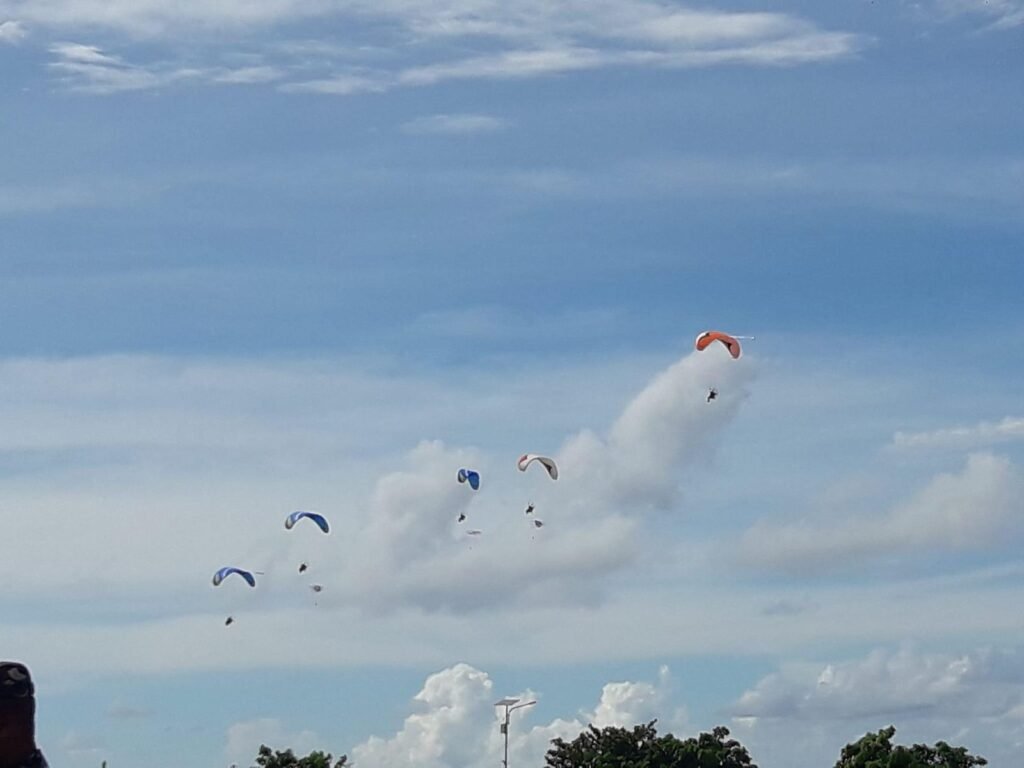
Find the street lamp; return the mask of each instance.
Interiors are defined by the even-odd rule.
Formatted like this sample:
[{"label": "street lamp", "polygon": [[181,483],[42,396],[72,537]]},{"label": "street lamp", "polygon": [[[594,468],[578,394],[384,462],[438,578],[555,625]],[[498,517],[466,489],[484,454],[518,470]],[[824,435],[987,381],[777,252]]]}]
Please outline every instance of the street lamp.
[{"label": "street lamp", "polygon": [[510,713],[515,710],[533,705],[537,703],[534,699],[520,704],[520,699],[516,698],[504,698],[494,704],[496,706],[505,707],[504,720],[500,725],[500,730],[504,737],[504,752],[503,767],[508,768],[508,728],[510,720]]}]

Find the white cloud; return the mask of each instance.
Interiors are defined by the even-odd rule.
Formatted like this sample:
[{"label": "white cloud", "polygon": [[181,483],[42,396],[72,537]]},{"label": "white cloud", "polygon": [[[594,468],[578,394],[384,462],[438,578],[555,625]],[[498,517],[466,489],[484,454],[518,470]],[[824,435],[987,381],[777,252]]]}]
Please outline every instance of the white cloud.
[{"label": "white cloud", "polygon": [[113,66],[124,66],[119,58],[105,54],[98,47],[76,43],[66,42],[53,44],[49,49],[65,62],[71,63]]},{"label": "white cloud", "polygon": [[443,81],[463,79],[501,79],[522,78],[597,68],[611,63],[623,55],[615,53],[607,54],[595,49],[579,47],[562,47],[537,50],[513,50],[491,55],[430,64],[406,69],[398,75],[397,80],[401,85],[420,86],[432,85]]},{"label": "white cloud", "polygon": [[[736,414],[748,394],[747,386],[754,376],[748,360],[733,361],[724,350],[713,348],[703,353],[693,353],[683,358],[656,377],[628,404],[605,438],[587,430],[568,440],[559,453],[568,464],[580,467],[578,482],[570,479],[565,483],[577,494],[567,504],[634,509],[667,509],[676,503],[680,492],[681,470],[707,465],[719,435]],[[711,387],[719,389],[719,398],[709,405],[705,395]]]},{"label": "white cloud", "polygon": [[1020,711],[1024,678],[1024,656],[1018,648],[1000,649],[983,648],[961,654],[927,653],[906,644],[897,650],[879,649],[862,658],[824,663],[787,663],[745,692],[731,707],[738,736],[762,762],[801,768],[824,764],[835,759],[842,745],[891,723],[897,726],[897,743],[933,743],[940,740],[968,746],[971,752],[987,757],[992,765],[1016,765],[1024,754],[1020,724],[1015,715]]},{"label": "white cloud", "polygon": [[1024,482],[1018,469],[1007,459],[984,453],[970,455],[960,474],[940,474],[910,499],[884,515],[855,515],[841,522],[817,522],[809,520],[794,524],[761,523],[748,530],[742,541],[742,557],[749,564],[793,571],[820,570],[841,567],[860,561],[928,551],[982,551],[1009,547],[1020,541],[1024,530],[1020,512],[1024,502]]},{"label": "white cloud", "polygon": [[227,69],[216,74],[212,78],[214,82],[228,84],[258,84],[276,81],[285,77],[285,72],[277,67],[261,65],[231,69]]},{"label": "white cloud", "polygon": [[896,651],[876,650],[863,659],[818,665],[792,664],[763,679],[752,689],[745,692],[732,708],[736,716],[798,720],[840,720],[854,718],[924,717],[939,713],[948,717],[972,718],[1002,716],[1024,701],[1020,688],[1024,680],[1024,655],[1015,650],[982,650],[959,656],[922,653],[909,645]]},{"label": "white cloud", "polygon": [[353,762],[365,768],[402,768],[415,766],[425,768],[447,768],[451,766],[472,766],[481,763],[485,757],[496,752],[495,716],[493,683],[487,674],[465,664],[458,664],[427,678],[423,688],[413,699],[419,711],[408,716],[399,732],[390,738],[373,737],[352,750]]},{"label": "white cloud", "polygon": [[265,717],[233,723],[227,730],[224,751],[224,758],[228,763],[246,766],[252,764],[262,744],[276,750],[290,749],[298,756],[303,756],[314,750],[331,751],[314,731],[306,729],[296,731],[289,729],[280,719]]},{"label": "white cloud", "polygon": [[[493,682],[485,672],[463,663],[431,675],[413,701],[418,711],[408,716],[400,730],[389,738],[372,737],[352,750],[353,763],[367,768],[480,768],[501,762],[503,743],[498,726],[501,715],[493,703],[505,693],[495,690]],[[669,707],[669,676],[667,668],[661,668],[658,682],[618,682],[605,685],[596,709],[579,713],[568,719],[557,718],[547,724],[525,727],[524,723],[537,718],[544,705],[543,696],[530,691],[512,694],[523,701],[538,699],[537,705],[512,712],[509,739],[509,763],[535,765],[541,763],[553,738],[574,739],[589,723],[599,727],[616,726],[627,727],[663,716]]]},{"label": "white cloud", "polygon": [[[0,450],[24,462],[29,471],[9,477],[0,516],[10,537],[35,543],[1,559],[0,570],[11,578],[11,595],[23,589],[49,595],[103,591],[112,598],[161,593],[168,600],[191,592],[199,562],[203,572],[231,563],[268,571],[270,585],[283,578],[305,554],[321,558],[325,605],[355,604],[379,610],[406,604],[428,610],[487,610],[506,583],[519,585],[504,601],[523,604],[592,603],[603,594],[608,578],[635,556],[636,514],[674,499],[686,467],[701,463],[742,402],[745,361],[733,366],[705,353],[675,364],[632,402],[604,440],[591,431],[568,441],[559,458],[564,476],[555,484],[539,473],[516,473],[514,457],[543,446],[520,441],[480,448],[450,448],[438,440],[423,440],[403,457],[395,443],[442,428],[477,433],[475,425],[502,412],[530,414],[530,422],[557,424],[569,414],[560,403],[580,400],[564,379],[554,389],[545,380],[509,389],[502,379],[404,382],[323,363],[297,363],[280,366],[125,357],[53,361],[17,360],[0,363],[5,399]],[[311,542],[279,532],[284,514],[301,506],[322,510],[333,520],[336,535]],[[485,485],[478,495],[454,481],[457,468],[469,465],[482,471]],[[553,446],[556,436],[526,422],[511,427]],[[146,519],[149,536],[129,541],[125,520]],[[521,512],[532,500],[545,527],[538,531]],[[46,491],[39,493],[31,466],[49,467]],[[724,393],[711,407],[703,399],[712,380]],[[461,534],[469,526],[484,529],[485,536],[469,542]],[[102,557],[76,557],[85,543]],[[27,569],[39,573],[32,581],[15,577]],[[465,510],[470,519],[460,527],[455,517]],[[43,532],[54,515],[62,524]],[[380,403],[380,409],[365,410],[363,402]]]},{"label": "white cloud", "polygon": [[598,705],[588,719],[588,723],[600,728],[612,726],[619,727],[627,727],[657,719],[662,719],[662,729],[682,726],[678,717],[673,721],[669,716],[670,673],[668,667],[663,666],[659,671],[659,679],[657,683],[641,682],[614,682],[604,685]]},{"label": "white cloud", "polygon": [[[645,0],[609,0],[552,4],[529,0],[500,3],[471,0],[439,0],[421,5],[400,0],[322,0],[310,4],[286,0],[253,4],[228,0],[213,5],[192,0],[172,4],[163,0],[105,3],[94,0],[50,0],[44,4],[0,0],[0,11],[16,11],[34,24],[58,30],[113,30],[136,37],[176,40],[184,33],[199,41],[200,52],[204,33],[220,47],[236,32],[312,19],[352,23],[364,36],[341,51],[338,46],[320,42],[311,67],[310,47],[269,50],[275,71],[293,78],[282,90],[342,95],[381,91],[400,86],[426,86],[453,79],[522,78],[617,66],[700,67],[723,65],[767,66],[829,60],[851,56],[867,43],[855,34],[822,30],[809,20],[783,13],[752,13],[683,9]],[[215,82],[252,83],[254,79],[218,79],[218,66],[166,62],[135,66],[153,77],[146,85],[139,71],[130,82],[126,74],[77,69],[75,75],[94,84],[90,91],[100,93],[159,86],[176,81],[171,73],[193,71]],[[352,71],[351,62],[354,51],[375,66]],[[382,50],[390,52],[385,58],[369,53]],[[88,63],[62,60],[59,65]],[[260,83],[279,79],[261,76]]]},{"label": "white cloud", "polygon": [[306,81],[285,83],[280,87],[282,91],[300,93],[304,92],[337,95],[349,95],[357,93],[379,93],[388,89],[389,84],[386,78],[378,75],[371,76],[356,74],[337,74],[327,78]]},{"label": "white cloud", "polygon": [[145,90],[185,80],[202,78],[206,75],[198,69],[159,64],[146,67],[126,63],[119,57],[109,55],[96,46],[73,43],[59,43],[49,48],[58,58],[48,65],[54,71],[60,73],[62,81],[69,89],[85,93],[108,94],[126,91]]},{"label": "white cloud", "polygon": [[908,433],[900,432],[895,433],[890,447],[897,449],[937,448],[944,449],[970,449],[1019,440],[1024,440],[1024,418],[1016,417],[1007,417],[998,422],[981,422],[972,426],[948,428],[925,432]]},{"label": "white cloud", "polygon": [[508,125],[506,120],[488,115],[466,113],[440,114],[419,117],[405,123],[402,127],[403,132],[414,134],[467,135],[482,133],[491,133],[505,129]]},{"label": "white cloud", "polygon": [[[377,608],[406,603],[429,609],[467,610],[488,608],[505,584],[518,584],[515,592],[505,596],[504,601],[543,604],[597,599],[608,576],[633,559],[636,549],[633,537],[636,516],[652,508],[667,508],[675,503],[687,467],[706,465],[722,430],[734,418],[746,394],[745,384],[751,375],[748,361],[734,362],[724,351],[690,354],[661,374],[630,402],[605,439],[589,430],[569,439],[556,454],[561,474],[556,484],[541,473],[519,476],[475,451],[451,450],[438,442],[424,442],[408,456],[409,467],[381,477],[367,507],[367,524],[355,534],[356,552],[345,572],[337,600],[360,601]],[[482,472],[484,492],[473,494],[450,480],[459,466],[473,466]],[[469,547],[458,535],[463,529],[452,521],[462,512],[469,516],[465,525],[484,529],[484,536]],[[538,532],[521,513],[529,500],[536,504],[536,516],[547,524]],[[722,394],[710,408],[704,397],[709,386],[718,386]]]},{"label": "white cloud", "polygon": [[985,17],[992,20],[989,28],[996,30],[1012,29],[1024,25],[1024,2],[1020,0],[935,0],[935,6],[942,16],[958,16],[967,14]]},{"label": "white cloud", "polygon": [[26,37],[28,33],[24,26],[21,22],[14,20],[5,20],[0,23],[0,44],[5,43],[13,44],[18,42]]}]

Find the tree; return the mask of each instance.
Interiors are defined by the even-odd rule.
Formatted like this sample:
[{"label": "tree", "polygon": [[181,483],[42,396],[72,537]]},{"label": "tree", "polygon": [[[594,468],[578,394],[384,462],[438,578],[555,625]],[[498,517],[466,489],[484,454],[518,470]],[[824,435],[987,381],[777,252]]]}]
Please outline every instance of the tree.
[{"label": "tree", "polygon": [[869,733],[856,742],[844,747],[835,768],[970,768],[988,765],[984,758],[970,755],[964,747],[952,747],[941,740],[934,747],[918,744],[908,747],[892,745],[891,740],[895,733],[895,727],[891,726],[874,733]]},{"label": "tree", "polygon": [[546,756],[546,768],[756,768],[745,748],[736,741],[728,738],[729,730],[724,727],[715,727],[711,733],[701,733],[698,737],[681,740],[670,734],[658,737],[655,727],[656,720],[644,725],[638,725],[631,729],[612,727],[601,729],[591,726],[570,743],[556,738]]},{"label": "tree", "polygon": [[343,755],[332,765],[332,754],[318,751],[312,752],[305,757],[299,758],[294,755],[291,749],[284,751],[274,751],[265,745],[261,745],[255,764],[260,768],[343,768],[348,765],[347,756]]}]

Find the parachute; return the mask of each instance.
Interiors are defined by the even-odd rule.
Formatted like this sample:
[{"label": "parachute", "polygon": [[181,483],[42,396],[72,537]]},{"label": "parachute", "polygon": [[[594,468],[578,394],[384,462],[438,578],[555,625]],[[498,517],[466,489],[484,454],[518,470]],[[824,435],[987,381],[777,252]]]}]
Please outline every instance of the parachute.
[{"label": "parachute", "polygon": [[212,582],[214,586],[219,586],[223,580],[232,574],[237,574],[248,583],[250,587],[256,587],[256,582],[252,573],[235,567],[223,567],[216,572],[213,577]]},{"label": "parachute", "polygon": [[468,482],[470,486],[473,490],[478,490],[480,486],[480,476],[478,472],[464,468],[460,468],[458,471],[457,478],[459,483],[464,483]]},{"label": "parachute", "polygon": [[477,536],[481,535],[484,531],[477,529],[473,529],[466,531],[466,535],[473,536]]},{"label": "parachute", "polygon": [[735,337],[719,331],[705,331],[698,336],[695,341],[695,348],[699,351],[703,351],[714,342],[717,341],[723,344],[734,359],[740,358],[742,352],[739,338],[754,338],[752,337]]},{"label": "parachute", "polygon": [[325,517],[315,512],[297,511],[290,514],[286,519],[284,524],[286,529],[291,530],[298,521],[303,518],[307,518],[314,522],[325,534],[329,532],[329,524]]},{"label": "parachute", "polygon": [[556,464],[551,458],[534,454],[525,454],[518,459],[517,468],[524,473],[532,462],[539,462],[547,471],[552,480],[558,480],[558,470]]}]

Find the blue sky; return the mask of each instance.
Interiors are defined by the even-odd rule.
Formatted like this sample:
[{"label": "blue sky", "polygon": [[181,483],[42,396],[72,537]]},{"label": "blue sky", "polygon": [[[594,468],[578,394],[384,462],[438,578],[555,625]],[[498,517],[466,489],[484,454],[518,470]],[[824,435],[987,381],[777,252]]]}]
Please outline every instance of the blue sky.
[{"label": "blue sky", "polygon": [[[500,746],[491,703],[511,693],[540,699],[515,725],[513,763],[540,765],[547,741],[586,725],[659,721],[681,735],[729,723],[763,768],[830,766],[847,740],[894,722],[903,740],[955,740],[1003,765],[1024,757],[1024,665],[1020,662],[1024,424],[1019,389],[1024,330],[1019,294],[1024,272],[1024,103],[1020,98],[1024,5],[1019,0],[685,5],[679,2],[483,0],[170,3],[0,0],[0,392],[0,524],[15,548],[0,563],[1,654],[28,662],[40,684],[40,740],[56,764],[247,766],[261,743],[350,753],[360,766],[466,768],[495,764]],[[716,349],[693,354],[693,337],[708,327],[756,336],[738,362]],[[210,587],[209,574],[228,562],[264,571],[258,590]],[[334,523],[329,538],[280,524],[296,508],[319,509]],[[526,450],[557,456],[559,483],[513,468]],[[480,468],[484,486],[475,497],[453,479],[464,465]],[[305,559],[325,591],[314,601],[294,566]],[[546,527],[529,530],[521,509],[534,500]],[[471,540],[453,520],[461,510],[484,535]]]}]

